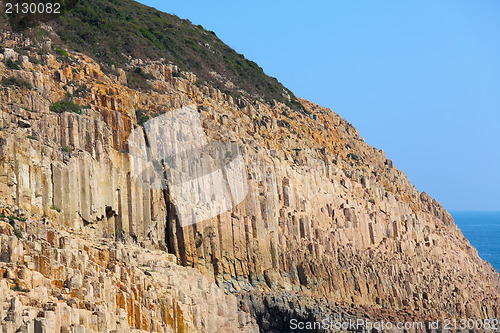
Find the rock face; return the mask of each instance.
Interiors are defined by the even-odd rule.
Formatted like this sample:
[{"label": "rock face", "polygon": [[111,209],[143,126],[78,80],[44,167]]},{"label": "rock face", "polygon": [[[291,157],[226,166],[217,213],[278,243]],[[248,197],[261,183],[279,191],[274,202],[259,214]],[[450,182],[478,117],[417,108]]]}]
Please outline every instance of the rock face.
[{"label": "rock face", "polygon": [[[489,318],[500,316],[500,275],[480,258],[443,207],[425,193],[420,193],[381,151],[366,144],[353,126],[332,111],[303,100],[304,112],[295,111],[279,103],[269,104],[243,97],[237,99],[197,82],[192,74],[174,78],[175,66],[156,62],[132,61],[130,66],[139,66],[156,79],[149,80],[155,89],[147,92],[128,89],[123,69],[106,75],[93,60],[81,54],[56,57],[34,42],[3,33],[4,58],[23,59],[19,71],[0,63],[1,78],[14,78],[28,85],[4,84],[0,96],[0,197],[2,206],[22,208],[35,220],[43,218],[53,221],[53,232],[77,232],[82,243],[72,245],[75,268],[58,253],[65,249],[65,233],[49,240],[27,224],[23,232],[48,244],[45,250],[9,236],[18,257],[8,258],[11,280],[15,280],[18,269],[41,274],[40,280],[41,294],[75,302],[87,327],[97,331],[120,330],[120,326],[162,332],[162,324],[173,318],[172,309],[185,306],[192,315],[186,330],[200,330],[204,318],[238,329],[255,325],[233,306],[235,298],[223,295],[221,289],[240,294],[250,308],[253,304],[247,293],[280,291],[314,298],[320,297],[346,305],[415,313],[423,316]],[[153,117],[188,105],[195,105],[208,140],[236,143],[241,147],[247,171],[248,193],[244,201],[229,211],[197,224],[181,227],[175,213],[175,208],[166,191],[142,187],[133,172],[134,156],[129,153],[127,141],[129,134],[138,126],[137,113]],[[110,269],[112,256],[129,257],[138,243],[158,257],[165,256],[157,271],[147,275],[138,267],[143,261],[116,260],[128,268]],[[49,106],[69,97],[77,104],[90,106],[79,113],[54,113]],[[163,289],[149,296],[146,286],[156,283],[166,288],[179,279],[187,284],[172,288],[189,296],[165,296]],[[208,297],[213,303],[228,302],[228,308],[217,311],[222,320],[202,311],[212,311],[210,306],[197,307],[196,297]],[[104,248],[88,245],[83,240],[102,239],[115,245]],[[97,301],[107,305],[94,316],[92,307]],[[172,263],[174,257],[183,267],[178,275]],[[42,325],[40,319],[28,316],[30,325]],[[92,320],[99,321],[101,312],[106,324],[88,324]],[[121,301],[109,302],[112,294],[122,295]],[[92,268],[81,266],[92,257]],[[78,313],[65,306],[68,315]],[[197,288],[205,291],[204,296],[197,295]],[[176,318],[170,328],[179,327]],[[136,310],[134,301],[142,303]]]},{"label": "rock face", "polygon": [[0,273],[3,278],[0,282],[0,312],[2,332],[82,332],[203,332],[211,331],[232,332],[254,332],[259,331],[249,314],[239,309],[236,296],[227,294],[195,269],[177,266],[175,256],[160,251],[148,250],[136,245],[119,243],[107,243],[108,239],[90,239],[58,225],[54,226],[48,221],[39,221],[13,214],[0,223],[1,252],[0,257]]}]

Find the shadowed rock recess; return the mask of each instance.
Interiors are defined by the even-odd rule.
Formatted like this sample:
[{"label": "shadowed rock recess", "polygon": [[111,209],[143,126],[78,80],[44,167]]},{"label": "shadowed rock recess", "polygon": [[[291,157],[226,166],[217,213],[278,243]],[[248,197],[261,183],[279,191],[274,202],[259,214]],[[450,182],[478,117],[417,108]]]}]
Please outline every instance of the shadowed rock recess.
[{"label": "shadowed rock recess", "polygon": [[[50,41],[58,38],[49,26],[44,26],[45,36],[38,40],[5,31],[1,32],[0,80],[0,332],[253,332],[289,332],[291,319],[314,321],[329,317],[381,320],[430,320],[436,318],[498,318],[500,314],[500,275],[490,264],[482,260],[455,224],[449,213],[426,193],[420,193],[380,150],[367,145],[354,127],[332,111],[301,99],[304,110],[291,108],[280,102],[269,103],[243,95],[235,97],[197,81],[197,76],[164,61],[130,58],[128,64],[103,72],[99,63],[84,54],[52,47]],[[248,196],[231,210],[202,222],[180,228],[174,205],[165,189],[144,187],[133,171],[134,157],[128,150],[128,135],[147,119],[191,105],[197,109],[207,140],[234,143],[240,146],[248,177]],[[126,72],[138,73],[150,89],[130,89]]]}]

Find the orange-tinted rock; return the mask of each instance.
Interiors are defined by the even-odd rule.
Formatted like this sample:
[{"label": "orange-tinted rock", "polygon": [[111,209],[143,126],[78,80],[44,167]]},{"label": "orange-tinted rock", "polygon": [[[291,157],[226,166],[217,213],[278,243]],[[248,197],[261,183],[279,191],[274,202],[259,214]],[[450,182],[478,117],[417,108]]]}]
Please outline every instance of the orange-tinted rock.
[{"label": "orange-tinted rock", "polygon": [[[92,59],[77,53],[71,66],[65,65],[49,54],[43,57],[44,65],[17,71],[0,66],[2,76],[16,76],[31,83],[34,88],[7,87],[0,92],[0,207],[0,212],[12,214],[20,207],[33,215],[48,217],[46,222],[13,220],[13,226],[0,222],[2,276],[12,284],[17,275],[11,266],[22,265],[51,281],[47,284],[40,282],[35,296],[48,292],[52,301],[67,304],[71,316],[94,320],[88,307],[93,304],[110,317],[107,329],[146,325],[190,331],[237,324],[234,319],[213,315],[216,310],[200,300],[210,300],[214,304],[225,298],[212,282],[231,292],[250,289],[257,291],[281,290],[351,303],[371,309],[415,310],[425,316],[496,316],[499,312],[500,276],[490,265],[482,261],[442,206],[428,195],[418,191],[381,151],[366,144],[354,127],[332,111],[303,100],[304,112],[293,110],[279,103],[268,104],[243,97],[237,100],[212,87],[196,86],[192,75],[172,77],[172,66],[150,61],[134,62],[156,78],[154,84],[160,92],[138,92],[125,87],[125,78],[106,76]],[[127,151],[127,137],[137,124],[135,111],[142,108],[151,117],[191,104],[197,106],[203,128],[209,139],[236,143],[242,147],[248,174],[249,193],[245,200],[228,213],[181,229],[163,192],[142,187],[131,172],[134,159]],[[92,108],[82,110],[82,114],[50,112],[49,107],[79,85],[89,91],[74,101]],[[3,45],[17,45],[23,38],[2,34]],[[227,308],[222,313],[246,315]],[[194,269],[175,266],[177,261]],[[37,321],[35,325],[48,325],[49,321]]]}]

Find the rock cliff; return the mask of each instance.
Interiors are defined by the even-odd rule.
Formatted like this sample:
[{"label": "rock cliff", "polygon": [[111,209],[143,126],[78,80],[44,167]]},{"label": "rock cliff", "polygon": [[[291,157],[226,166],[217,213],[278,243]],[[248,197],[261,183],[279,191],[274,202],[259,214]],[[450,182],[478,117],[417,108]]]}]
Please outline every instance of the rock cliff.
[{"label": "rock cliff", "polygon": [[258,332],[258,327],[248,312],[240,310],[237,296],[226,293],[193,268],[177,266],[175,256],[156,250],[152,250],[133,244],[114,243],[108,239],[90,238],[81,233],[53,224],[46,219],[37,220],[19,210],[13,213],[6,209],[2,209],[10,223],[0,222],[1,259],[0,266],[0,312],[2,332],[185,332]]},{"label": "rock cliff", "polygon": [[[390,313],[426,318],[492,318],[500,316],[500,274],[481,259],[455,224],[449,213],[426,193],[420,193],[380,150],[367,145],[354,127],[332,111],[301,99],[304,110],[294,110],[279,102],[270,103],[244,97],[234,98],[212,87],[200,84],[192,73],[180,73],[174,65],[159,61],[131,59],[127,69],[140,69],[151,88],[147,91],[128,88],[124,69],[102,72],[100,65],[86,55],[70,51],[54,52],[48,39],[42,43],[5,32],[0,37],[4,48],[0,60],[0,204],[3,208],[1,284],[3,331],[53,331],[47,325],[76,332],[139,330],[155,331],[254,330],[263,322],[249,317],[263,300],[255,295],[272,295],[284,299],[323,299],[342,309],[355,309],[375,316]],[[128,136],[142,121],[192,104],[197,110],[207,139],[240,145],[247,170],[248,192],[245,200],[229,211],[203,222],[181,227],[170,199],[163,189],[144,188],[133,171],[134,157],[129,151]],[[72,107],[60,110],[61,101]]]}]

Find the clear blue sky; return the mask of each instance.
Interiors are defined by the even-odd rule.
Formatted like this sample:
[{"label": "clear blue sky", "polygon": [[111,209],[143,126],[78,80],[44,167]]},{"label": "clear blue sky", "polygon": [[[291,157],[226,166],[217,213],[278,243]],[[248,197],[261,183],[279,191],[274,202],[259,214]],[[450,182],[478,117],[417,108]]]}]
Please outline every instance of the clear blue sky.
[{"label": "clear blue sky", "polygon": [[166,1],[145,0],[140,2],[191,21],[213,31],[227,44],[261,66],[267,74],[277,78],[297,95],[332,109],[354,125],[369,144],[383,150],[421,191],[425,191],[442,203],[447,210],[500,210],[500,0],[383,1],[354,0],[332,1],[202,1],[198,0]]}]

